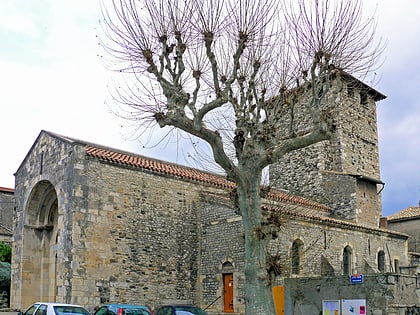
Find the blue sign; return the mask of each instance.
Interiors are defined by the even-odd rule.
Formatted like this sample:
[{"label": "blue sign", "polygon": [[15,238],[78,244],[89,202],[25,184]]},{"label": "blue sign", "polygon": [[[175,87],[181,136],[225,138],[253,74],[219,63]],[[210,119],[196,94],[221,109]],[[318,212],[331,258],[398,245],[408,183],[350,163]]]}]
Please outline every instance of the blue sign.
[{"label": "blue sign", "polygon": [[364,274],[353,274],[355,275],[351,275],[350,278],[351,284],[358,284],[363,283],[364,278],[363,275]]}]

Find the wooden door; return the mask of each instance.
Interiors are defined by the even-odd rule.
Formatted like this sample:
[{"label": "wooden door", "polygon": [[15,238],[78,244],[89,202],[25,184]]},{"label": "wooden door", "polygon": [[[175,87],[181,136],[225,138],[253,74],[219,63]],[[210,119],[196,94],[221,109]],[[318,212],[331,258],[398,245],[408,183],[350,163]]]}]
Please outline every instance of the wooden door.
[{"label": "wooden door", "polygon": [[224,294],[224,312],[227,313],[232,313],[234,312],[233,301],[233,290],[234,286],[233,279],[233,275],[234,274],[231,273],[227,274],[223,274]]},{"label": "wooden door", "polygon": [[273,288],[272,286],[272,291],[274,300],[276,315],[284,315],[285,309],[284,311],[285,306],[284,297],[284,286],[274,286]]}]

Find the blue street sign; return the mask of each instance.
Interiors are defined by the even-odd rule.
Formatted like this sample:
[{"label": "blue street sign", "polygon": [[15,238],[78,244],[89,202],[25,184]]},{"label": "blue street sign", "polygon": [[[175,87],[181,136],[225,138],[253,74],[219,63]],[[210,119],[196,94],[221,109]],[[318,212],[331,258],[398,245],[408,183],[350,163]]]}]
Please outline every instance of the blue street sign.
[{"label": "blue street sign", "polygon": [[351,275],[350,278],[351,284],[358,284],[363,283],[363,274],[353,274],[355,275]]}]

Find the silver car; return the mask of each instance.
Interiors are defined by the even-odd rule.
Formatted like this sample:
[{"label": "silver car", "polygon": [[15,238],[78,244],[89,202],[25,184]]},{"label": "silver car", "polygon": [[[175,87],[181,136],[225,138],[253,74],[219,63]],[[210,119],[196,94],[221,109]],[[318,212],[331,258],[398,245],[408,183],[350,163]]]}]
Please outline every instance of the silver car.
[{"label": "silver car", "polygon": [[91,315],[89,311],[88,311],[83,307],[79,305],[71,304],[58,303],[44,302],[37,302],[31,306],[23,312],[19,312],[18,315]]}]

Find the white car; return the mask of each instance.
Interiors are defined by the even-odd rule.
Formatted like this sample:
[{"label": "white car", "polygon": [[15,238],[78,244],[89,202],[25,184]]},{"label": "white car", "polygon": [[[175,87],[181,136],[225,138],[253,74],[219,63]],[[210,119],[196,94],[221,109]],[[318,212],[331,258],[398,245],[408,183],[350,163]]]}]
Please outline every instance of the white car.
[{"label": "white car", "polygon": [[83,307],[79,305],[71,304],[58,303],[42,302],[37,302],[31,306],[23,312],[19,312],[18,315],[91,315],[89,311],[88,311]]}]

